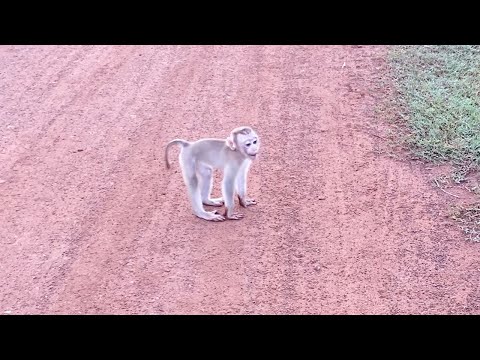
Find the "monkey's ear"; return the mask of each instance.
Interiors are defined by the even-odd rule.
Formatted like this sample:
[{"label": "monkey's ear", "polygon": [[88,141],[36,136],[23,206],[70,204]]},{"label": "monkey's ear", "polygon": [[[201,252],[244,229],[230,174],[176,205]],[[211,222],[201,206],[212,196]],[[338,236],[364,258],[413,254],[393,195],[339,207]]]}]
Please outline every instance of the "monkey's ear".
[{"label": "monkey's ear", "polygon": [[236,147],[232,136],[229,136],[226,140],[226,145],[232,150],[236,150]]}]

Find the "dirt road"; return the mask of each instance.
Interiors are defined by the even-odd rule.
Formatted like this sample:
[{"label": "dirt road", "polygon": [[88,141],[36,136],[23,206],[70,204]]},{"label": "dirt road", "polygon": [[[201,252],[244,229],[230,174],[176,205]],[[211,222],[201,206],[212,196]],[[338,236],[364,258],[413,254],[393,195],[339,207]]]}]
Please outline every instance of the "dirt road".
[{"label": "dirt road", "polygon": [[[385,59],[384,47],[322,46],[17,46],[0,46],[0,314],[464,314],[480,314],[480,246],[465,241],[461,232],[446,216],[445,200],[428,182],[428,176],[418,165],[392,160],[374,151],[380,139],[370,134],[375,127],[374,112],[378,96],[371,86]],[[246,210],[244,220],[213,223],[196,218],[192,213],[178,166],[177,148],[171,154],[172,170],[166,171],[162,157],[164,144],[173,138],[226,137],[232,128],[243,124],[255,127],[262,138],[262,153],[250,171],[249,193],[259,204]],[[213,195],[220,196],[218,173]]]}]

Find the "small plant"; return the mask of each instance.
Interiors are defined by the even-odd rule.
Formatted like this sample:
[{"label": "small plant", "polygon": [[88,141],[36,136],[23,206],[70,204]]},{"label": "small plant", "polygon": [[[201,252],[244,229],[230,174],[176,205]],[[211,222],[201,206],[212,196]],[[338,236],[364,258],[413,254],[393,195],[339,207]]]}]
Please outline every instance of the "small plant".
[{"label": "small plant", "polygon": [[466,235],[468,240],[476,242],[480,242],[480,203],[476,203],[466,207],[460,206],[454,207],[452,211],[451,216],[454,220],[460,223],[460,227]]}]

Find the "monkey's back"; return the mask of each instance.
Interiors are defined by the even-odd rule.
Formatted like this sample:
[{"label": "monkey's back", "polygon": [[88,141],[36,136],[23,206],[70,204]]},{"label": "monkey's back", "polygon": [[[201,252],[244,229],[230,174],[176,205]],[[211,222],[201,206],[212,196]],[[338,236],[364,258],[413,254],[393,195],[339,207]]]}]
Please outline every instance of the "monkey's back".
[{"label": "monkey's back", "polygon": [[224,139],[216,139],[210,138],[208,139],[202,139],[195,142],[191,143],[191,145],[183,149],[183,151],[188,152],[190,156],[199,161],[212,167],[216,169],[221,169],[225,161],[226,152],[231,150],[227,147]]}]

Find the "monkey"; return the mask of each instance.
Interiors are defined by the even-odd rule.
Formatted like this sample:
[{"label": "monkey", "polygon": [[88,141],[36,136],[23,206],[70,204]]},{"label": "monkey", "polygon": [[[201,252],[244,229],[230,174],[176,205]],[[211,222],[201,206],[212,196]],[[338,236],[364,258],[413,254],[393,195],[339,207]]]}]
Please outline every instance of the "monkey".
[{"label": "monkey", "polygon": [[[247,175],[252,161],[256,159],[260,146],[260,140],[258,135],[251,127],[243,126],[233,129],[227,139],[206,138],[191,142],[181,139],[175,139],[167,143],[165,150],[165,160],[167,169],[169,169],[168,153],[170,146],[175,144],[181,146],[179,157],[179,162],[182,170],[182,174],[195,215],[200,218],[211,221],[224,221],[225,219],[238,220],[243,218],[244,214],[234,211],[234,197],[236,192],[241,206],[245,207],[256,204],[256,200],[247,198]],[[222,198],[210,198],[213,182],[213,173],[215,169],[223,170],[222,189]],[[205,211],[203,205],[218,206],[225,206],[225,211],[223,215],[215,211]]]}]

